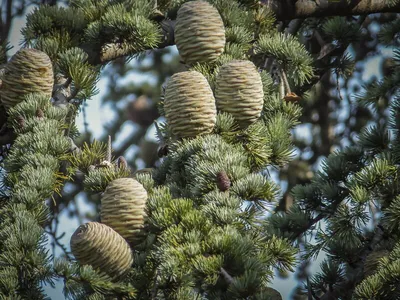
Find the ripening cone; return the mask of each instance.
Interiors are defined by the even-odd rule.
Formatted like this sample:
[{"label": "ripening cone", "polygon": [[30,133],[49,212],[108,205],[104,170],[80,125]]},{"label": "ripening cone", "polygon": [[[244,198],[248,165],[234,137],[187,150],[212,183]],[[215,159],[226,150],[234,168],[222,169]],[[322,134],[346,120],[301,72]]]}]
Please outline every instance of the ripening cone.
[{"label": "ripening cone", "polygon": [[133,262],[133,258],[131,250],[128,244],[122,236],[106,225],[95,222],[90,222],[83,225],[79,226],[72,236],[70,242],[71,250],[78,262],[82,265],[89,265],[100,272],[108,275],[115,280],[118,280],[128,272]]},{"label": "ripening cone", "polygon": [[177,18],[175,30],[175,41],[180,55],[186,64],[192,65],[198,62],[201,63],[207,62],[208,63],[215,61],[223,52],[225,44],[225,30],[223,22],[219,14],[217,9],[207,2],[203,1],[191,1],[182,5],[177,14]]},{"label": "ripening cone", "polygon": [[2,76],[2,83],[0,87],[0,99],[7,110],[10,108],[23,101],[26,95],[32,93],[42,93],[51,98],[54,81],[52,63],[50,59],[46,53],[35,49],[29,49],[25,48],[18,51],[5,66],[4,74]]},{"label": "ripening cone", "polygon": [[252,62],[245,60],[233,60],[220,68],[216,81],[215,95],[217,108],[218,110],[232,114],[232,115],[243,129],[254,122],[260,117],[263,105],[263,96],[264,98],[263,87],[261,77],[255,66]]},{"label": "ripening cone", "polygon": [[132,245],[139,242],[144,236],[144,226],[146,215],[145,208],[146,210],[147,193],[143,186],[137,181],[131,178],[120,178],[114,180],[109,183],[101,199],[101,222],[112,228],[123,237]]},{"label": "ripening cone", "polygon": [[203,134],[209,134],[213,129],[216,122],[216,113],[215,100],[211,89],[205,77],[200,73],[196,71],[187,71],[174,74],[168,82],[165,92],[165,99],[164,108],[166,120],[174,135],[181,137],[194,137]]}]

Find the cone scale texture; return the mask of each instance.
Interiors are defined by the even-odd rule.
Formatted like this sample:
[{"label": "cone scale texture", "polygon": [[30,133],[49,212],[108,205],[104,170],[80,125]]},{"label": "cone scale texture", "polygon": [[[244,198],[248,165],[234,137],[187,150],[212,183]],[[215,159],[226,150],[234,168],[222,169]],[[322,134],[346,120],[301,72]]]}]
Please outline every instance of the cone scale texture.
[{"label": "cone scale texture", "polygon": [[108,275],[115,280],[118,280],[128,272],[133,262],[133,258],[131,250],[127,242],[116,232],[111,228],[103,224],[95,222],[90,222],[83,225],[79,226],[72,236],[70,242],[71,250],[78,262],[82,265],[89,265],[103,273]]},{"label": "cone scale texture", "polygon": [[216,113],[215,100],[211,89],[206,79],[201,73],[194,71],[188,71],[174,74],[168,82],[165,92],[165,102],[164,106],[165,116],[170,127],[174,135],[184,138],[189,137],[193,137],[204,134],[210,133],[214,128],[216,121]]},{"label": "cone scale texture", "polygon": [[242,128],[244,128],[253,123],[260,117],[263,105],[263,99],[264,95],[261,77],[253,63],[245,60],[234,60],[221,67],[216,80],[215,96],[217,108],[218,110],[229,113],[233,116]]},{"label": "cone scale texture", "polygon": [[54,81],[52,64],[50,59],[46,53],[35,49],[29,49],[25,48],[18,51],[5,66],[5,69],[1,79],[2,83],[0,87],[0,99],[6,109],[8,109],[23,101],[25,96],[31,93],[42,93],[48,95],[49,99],[51,97]]},{"label": "cone scale texture", "polygon": [[112,228],[124,238],[132,245],[141,241],[144,236],[144,226],[146,215],[145,208],[146,210],[147,193],[143,186],[137,181],[131,178],[118,178],[120,179],[113,180],[107,187],[101,199],[101,222]]},{"label": "cone scale texture", "polygon": [[175,30],[175,41],[180,55],[186,64],[192,65],[196,63],[210,63],[215,61],[223,52],[225,44],[225,30],[223,22],[219,14],[217,9],[207,2],[203,1],[191,1],[182,5],[177,14],[177,20]]}]

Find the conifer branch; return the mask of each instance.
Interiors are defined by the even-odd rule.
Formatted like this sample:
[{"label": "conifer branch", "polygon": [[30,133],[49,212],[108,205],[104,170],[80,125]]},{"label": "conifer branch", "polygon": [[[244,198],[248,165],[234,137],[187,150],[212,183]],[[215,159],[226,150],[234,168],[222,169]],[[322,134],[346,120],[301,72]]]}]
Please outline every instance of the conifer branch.
[{"label": "conifer branch", "polygon": [[221,267],[220,271],[227,283],[230,284],[233,282],[233,279],[231,275],[222,267]]},{"label": "conifer branch", "polygon": [[[113,60],[123,57],[136,54],[138,53],[133,53],[131,48],[129,45],[122,43],[109,43],[102,46],[99,54],[93,53],[94,52],[90,45],[82,46],[82,49],[89,53],[89,62],[94,65],[99,64],[104,64]],[[161,34],[160,42],[156,48],[161,49],[175,44],[175,40],[174,33],[176,20],[171,20],[165,19],[159,23],[160,27],[160,36]]]},{"label": "conifer branch", "polygon": [[364,15],[378,13],[391,12],[400,13],[400,2],[391,5],[389,1],[381,0],[368,0],[336,1],[322,0],[318,1],[312,0],[285,1],[277,0],[263,0],[262,3],[271,9],[275,13],[277,20],[284,20],[301,19],[313,17],[341,16],[356,15]]}]

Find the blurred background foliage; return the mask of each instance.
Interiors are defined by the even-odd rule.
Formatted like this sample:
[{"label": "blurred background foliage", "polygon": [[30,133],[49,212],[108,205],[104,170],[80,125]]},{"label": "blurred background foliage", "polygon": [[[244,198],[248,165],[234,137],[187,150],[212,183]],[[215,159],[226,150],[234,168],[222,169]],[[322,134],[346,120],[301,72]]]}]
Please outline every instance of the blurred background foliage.
[{"label": "blurred background foliage", "polygon": [[[315,67],[319,76],[314,82],[311,92],[295,91],[301,98],[300,103],[303,109],[301,123],[293,132],[293,138],[296,148],[292,161],[283,168],[269,170],[282,189],[281,201],[278,210],[287,210],[291,205],[293,200],[290,191],[296,184],[308,184],[319,168],[322,159],[334,151],[354,144],[362,127],[369,124],[385,125],[388,119],[387,107],[389,96],[381,99],[375,110],[358,103],[357,96],[383,77],[391,74],[393,63],[393,49],[384,45],[379,33],[382,27],[399,17],[399,14],[386,13],[366,16],[348,17],[347,21],[359,25],[361,30],[356,32],[353,40],[339,44],[326,25],[333,19],[308,19],[294,24],[295,28],[286,27],[296,34],[316,60]],[[100,117],[94,109],[93,100],[86,102],[79,116],[82,121],[81,135],[77,141],[78,146],[91,142],[95,138],[106,143],[110,135],[113,142],[113,157],[124,156],[133,171],[157,166],[162,150],[156,140],[154,122],[159,120],[158,105],[161,94],[160,88],[171,75],[186,68],[180,61],[176,47],[172,46],[167,48],[146,53],[128,60],[121,58],[109,63],[102,72],[102,78],[98,87],[101,92],[100,109],[110,115],[106,121],[100,120],[101,128],[94,127],[92,120]],[[52,250],[59,254],[68,251],[60,241],[64,236],[63,231],[67,227],[56,217],[63,214],[82,223],[87,220],[95,220],[100,195],[83,192],[83,182],[76,177],[74,183],[68,183],[56,201],[54,220],[46,230],[51,238]],[[40,4],[55,5],[63,5],[64,1],[51,0],[29,1],[1,0],[0,42],[15,40],[20,36],[18,25],[12,22],[19,18],[23,19],[28,9]],[[332,63],[331,56],[335,57],[334,63],[341,65],[341,72],[325,72],[326,66]],[[305,280],[307,265],[302,265],[296,272],[297,279]],[[287,24],[282,23],[278,25],[284,30]],[[399,46],[400,37],[393,44]],[[4,56],[1,64],[7,60]],[[280,274],[283,278],[289,274]],[[334,55],[330,51],[337,51]]]}]

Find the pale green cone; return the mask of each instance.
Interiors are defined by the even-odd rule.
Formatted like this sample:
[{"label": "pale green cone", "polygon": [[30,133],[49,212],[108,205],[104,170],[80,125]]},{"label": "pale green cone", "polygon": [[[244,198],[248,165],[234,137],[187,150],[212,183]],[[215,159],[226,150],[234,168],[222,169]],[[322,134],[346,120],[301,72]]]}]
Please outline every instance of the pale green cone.
[{"label": "pale green cone", "polygon": [[117,280],[124,276],[129,270],[133,262],[133,256],[130,248],[127,242],[120,235],[107,225],[95,222],[90,222],[83,225],[79,226],[72,236],[70,243],[72,252],[80,265],[90,265],[101,273],[106,274],[115,280]]},{"label": "pale green cone", "polygon": [[216,113],[215,100],[211,89],[206,79],[201,73],[194,71],[189,71],[174,74],[169,81],[166,87],[164,109],[167,122],[174,135],[184,138],[189,137],[195,137],[199,135],[211,133],[216,123]]},{"label": "pale green cone", "polygon": [[0,98],[7,111],[10,108],[23,101],[25,96],[31,93],[41,93],[46,95],[50,98],[52,94],[54,81],[52,64],[50,59],[47,54],[39,50],[23,48],[16,53],[6,65],[4,69],[4,73],[1,75]]},{"label": "pale green cone", "polygon": [[132,245],[139,243],[145,237],[144,226],[146,215],[147,192],[139,182],[131,178],[121,178],[111,181],[102,196],[101,203],[101,222],[112,228],[128,241]]},{"label": "pale green cone", "polygon": [[216,81],[215,96],[217,108],[220,111],[230,113],[236,120],[242,128],[244,128],[253,123],[260,117],[263,106],[263,96],[264,98],[263,87],[261,77],[255,66],[252,62],[245,60],[233,60],[220,68]]},{"label": "pale green cone", "polygon": [[193,1],[183,4],[178,11],[175,32],[175,41],[180,55],[186,64],[193,65],[198,62],[201,63],[209,63],[213,62],[223,53],[225,45],[225,30],[223,22],[217,9],[207,2],[203,1]]}]

